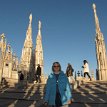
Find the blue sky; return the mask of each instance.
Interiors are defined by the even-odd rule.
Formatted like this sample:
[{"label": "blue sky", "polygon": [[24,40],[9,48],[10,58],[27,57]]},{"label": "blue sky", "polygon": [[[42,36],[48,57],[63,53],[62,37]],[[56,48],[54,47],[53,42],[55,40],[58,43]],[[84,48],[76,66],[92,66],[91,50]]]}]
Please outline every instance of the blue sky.
[{"label": "blue sky", "polygon": [[58,61],[61,63],[62,69],[63,70],[65,71],[68,62],[71,63],[76,71],[80,70],[81,72],[82,68],[81,67],[83,63],[82,60],[87,59],[89,63],[90,69],[95,71],[96,67],[97,67],[96,63],[95,42],[95,25],[92,4],[95,3],[97,7],[97,13],[99,18],[101,30],[104,35],[105,41],[107,46],[107,16],[107,0],[0,0],[0,34],[5,33],[8,43],[10,43],[14,52],[16,53],[19,58],[20,58],[22,49],[24,42],[29,21],[29,16],[31,12],[33,16],[32,28],[33,30],[33,39],[34,49],[35,47],[36,38],[38,26],[38,21],[41,20],[42,24],[42,37],[44,53],[44,73],[48,75],[51,71],[51,66],[54,61]]}]

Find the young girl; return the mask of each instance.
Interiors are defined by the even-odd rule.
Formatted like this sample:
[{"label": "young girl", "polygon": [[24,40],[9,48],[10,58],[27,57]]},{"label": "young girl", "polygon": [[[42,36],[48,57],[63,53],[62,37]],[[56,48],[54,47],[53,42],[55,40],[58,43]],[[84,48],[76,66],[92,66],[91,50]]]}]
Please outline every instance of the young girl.
[{"label": "young girl", "polygon": [[92,80],[90,75],[89,74],[89,68],[88,61],[86,60],[83,61],[84,65],[82,66],[84,73],[84,77],[86,77],[86,75],[90,78],[90,82]]}]

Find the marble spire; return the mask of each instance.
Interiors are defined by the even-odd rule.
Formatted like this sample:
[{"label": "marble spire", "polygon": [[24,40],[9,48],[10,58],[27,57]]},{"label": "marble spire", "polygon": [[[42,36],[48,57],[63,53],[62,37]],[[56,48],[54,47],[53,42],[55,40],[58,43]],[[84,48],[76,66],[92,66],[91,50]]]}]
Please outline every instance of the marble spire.
[{"label": "marble spire", "polygon": [[43,52],[42,43],[41,30],[41,21],[39,21],[38,28],[38,32],[36,40],[36,44],[35,53],[35,71],[36,69],[38,64],[40,64],[40,65],[42,69],[42,75],[43,73]]},{"label": "marble spire", "polygon": [[32,14],[30,14],[29,19],[29,23],[28,28],[26,34],[26,36],[24,44],[22,51],[21,61],[21,65],[22,69],[28,73],[31,72],[32,66],[33,65],[32,62],[32,54],[33,54],[32,50],[33,46],[32,37]]},{"label": "marble spire", "polygon": [[97,5],[93,4],[94,15],[95,19],[96,31],[97,32],[101,32],[100,29],[99,21],[96,11],[96,6]]},{"label": "marble spire", "polygon": [[96,52],[97,64],[98,76],[99,80],[107,80],[107,59],[106,52],[106,48],[103,35],[100,29],[99,21],[98,18],[96,10],[96,6],[97,5],[93,4],[93,8],[95,20],[96,30],[96,36],[95,40],[96,48]]},{"label": "marble spire", "polygon": [[39,21],[38,28],[38,35],[42,36],[41,35],[41,21]]},{"label": "marble spire", "polygon": [[26,34],[26,38],[24,43],[24,47],[28,47],[32,48],[33,47],[32,36],[32,14],[30,14],[29,19],[29,24]]}]

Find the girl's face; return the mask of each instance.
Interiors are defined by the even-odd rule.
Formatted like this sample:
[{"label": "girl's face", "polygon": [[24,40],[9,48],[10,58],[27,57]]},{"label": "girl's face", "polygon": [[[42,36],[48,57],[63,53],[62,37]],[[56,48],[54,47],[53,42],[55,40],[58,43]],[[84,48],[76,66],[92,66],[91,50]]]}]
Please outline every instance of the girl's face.
[{"label": "girl's face", "polygon": [[54,70],[54,72],[59,72],[60,66],[58,64],[54,64],[53,66]]}]

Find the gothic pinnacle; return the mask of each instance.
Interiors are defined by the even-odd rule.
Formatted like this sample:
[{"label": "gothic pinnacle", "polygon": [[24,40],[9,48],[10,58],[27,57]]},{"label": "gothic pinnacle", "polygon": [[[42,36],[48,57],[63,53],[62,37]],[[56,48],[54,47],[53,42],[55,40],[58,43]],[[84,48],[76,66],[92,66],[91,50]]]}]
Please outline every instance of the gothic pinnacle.
[{"label": "gothic pinnacle", "polygon": [[96,6],[93,2],[93,9],[96,9]]},{"label": "gothic pinnacle", "polygon": [[99,80],[104,80],[105,81],[106,80],[107,82],[107,64],[106,49],[103,35],[100,29],[99,21],[96,10],[96,6],[97,5],[93,4],[94,15],[96,28],[96,36],[95,40],[96,46],[96,52],[97,64],[98,76]]},{"label": "gothic pinnacle", "polygon": [[32,12],[29,17],[29,25],[31,28],[32,20]]},{"label": "gothic pinnacle", "polygon": [[5,34],[3,32],[1,35],[1,38],[5,38]]},{"label": "gothic pinnacle", "polygon": [[99,21],[96,10],[96,6],[93,2],[93,7],[95,20],[96,28],[96,33],[100,32],[100,28]]},{"label": "gothic pinnacle", "polygon": [[41,21],[39,19],[38,30],[38,35],[41,35]]}]

